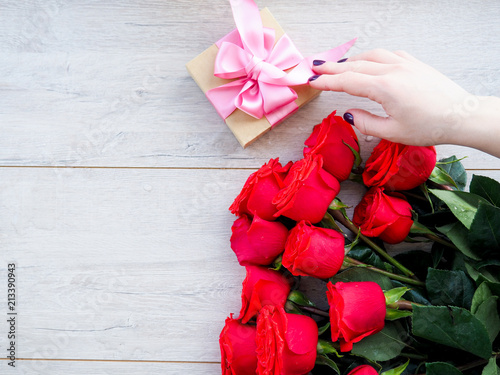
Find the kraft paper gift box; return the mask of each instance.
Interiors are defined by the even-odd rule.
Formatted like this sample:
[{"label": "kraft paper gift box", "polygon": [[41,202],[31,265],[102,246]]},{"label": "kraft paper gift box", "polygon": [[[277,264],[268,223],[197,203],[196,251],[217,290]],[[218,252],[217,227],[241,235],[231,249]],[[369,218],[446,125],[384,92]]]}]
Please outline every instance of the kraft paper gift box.
[{"label": "kraft paper gift box", "polygon": [[[239,109],[237,109],[225,119],[227,125],[241,145],[244,148],[250,144],[293,113],[294,111],[290,113],[272,126],[265,116],[260,119],[256,119]],[[187,70],[200,88],[206,94],[208,90],[221,86],[229,82],[229,80],[214,76],[214,66],[216,57],[219,49],[215,43],[206,50],[188,63],[186,65]],[[295,102],[299,108],[318,96],[321,92],[312,88],[307,84],[290,87],[297,93],[298,97]],[[274,18],[268,9],[264,8],[260,13],[263,26],[275,30],[275,44],[285,33],[281,27]]]}]

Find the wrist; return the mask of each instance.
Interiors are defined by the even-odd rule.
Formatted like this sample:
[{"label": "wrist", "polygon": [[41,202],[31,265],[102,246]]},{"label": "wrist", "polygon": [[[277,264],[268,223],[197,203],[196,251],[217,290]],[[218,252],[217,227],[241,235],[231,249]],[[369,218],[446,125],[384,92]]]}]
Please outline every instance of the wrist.
[{"label": "wrist", "polygon": [[485,152],[500,158],[500,149],[497,144],[500,140],[500,98],[489,96],[477,96],[469,95],[464,100],[461,106],[457,106],[453,114],[453,123],[450,129],[450,143],[474,148]]}]

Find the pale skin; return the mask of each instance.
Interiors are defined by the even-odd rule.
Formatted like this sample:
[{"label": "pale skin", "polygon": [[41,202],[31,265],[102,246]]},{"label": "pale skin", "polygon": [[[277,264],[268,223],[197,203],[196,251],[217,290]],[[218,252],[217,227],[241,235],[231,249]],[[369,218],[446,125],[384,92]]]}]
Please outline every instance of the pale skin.
[{"label": "pale skin", "polygon": [[443,144],[461,145],[475,148],[500,158],[500,98],[494,97],[477,96],[469,93],[438,71],[403,51],[391,52],[380,48],[349,57],[346,62],[326,62],[312,67],[318,76],[311,77],[309,84],[316,89],[343,92],[356,96],[368,98],[380,104],[386,112],[386,117],[378,116],[359,108],[350,109],[346,112],[352,114],[354,125],[361,133],[404,144],[424,146]]}]

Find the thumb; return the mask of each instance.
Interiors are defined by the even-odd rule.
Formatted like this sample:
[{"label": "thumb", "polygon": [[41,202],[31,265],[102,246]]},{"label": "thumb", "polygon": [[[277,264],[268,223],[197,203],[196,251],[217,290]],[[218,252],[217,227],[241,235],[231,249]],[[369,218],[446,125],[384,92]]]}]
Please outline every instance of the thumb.
[{"label": "thumb", "polygon": [[[357,128],[362,134],[386,139],[390,136],[392,129],[394,125],[394,120],[389,117],[383,117],[375,115],[367,111],[360,109],[349,109],[344,115],[344,119],[349,122]],[[352,114],[352,122],[345,118],[347,117],[349,118],[348,114]]]}]

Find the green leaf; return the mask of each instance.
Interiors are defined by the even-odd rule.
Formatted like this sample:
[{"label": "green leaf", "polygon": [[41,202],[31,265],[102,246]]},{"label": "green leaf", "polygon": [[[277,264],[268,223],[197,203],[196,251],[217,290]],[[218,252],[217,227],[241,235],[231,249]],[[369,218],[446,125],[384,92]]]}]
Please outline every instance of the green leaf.
[{"label": "green leaf", "polygon": [[491,356],[492,346],[487,332],[482,322],[478,319],[469,311],[465,309],[457,307],[431,306],[420,306],[414,305],[412,320],[413,334],[431,341],[471,353],[485,359]]},{"label": "green leaf", "polygon": [[468,229],[460,222],[458,221],[454,223],[447,224],[443,226],[436,228],[437,230],[447,236],[454,245],[458,248],[461,253],[470,258],[476,260],[482,259],[480,255],[476,254],[476,252],[470,247],[469,233]]},{"label": "green leaf", "polygon": [[410,233],[415,234],[432,234],[434,235],[435,233],[422,224],[415,220],[410,228]]},{"label": "green leaf", "polygon": [[330,204],[328,208],[328,209],[335,210],[342,210],[346,208],[349,208],[349,206],[344,204],[339,198],[334,198],[334,199]]},{"label": "green leaf", "polygon": [[426,287],[430,301],[434,305],[452,305],[462,307],[469,309],[471,305],[475,289],[473,281],[469,279],[463,271],[458,271],[438,270],[433,268],[429,268],[426,280]]},{"label": "green leaf", "polygon": [[334,347],[332,342],[325,340],[320,339],[318,340],[317,349],[317,353],[322,355],[335,354],[338,358],[342,358],[344,356],[339,354],[336,348]]},{"label": "green leaf", "polygon": [[410,290],[410,288],[404,287],[397,287],[399,288],[394,288],[383,292],[386,300],[386,305],[389,305],[394,303],[400,300],[405,293]]},{"label": "green leaf", "polygon": [[306,297],[305,294],[300,291],[296,290],[292,290],[289,295],[287,299],[300,306],[306,306],[315,307],[315,304]]},{"label": "green leaf", "polygon": [[362,161],[362,159],[358,151],[357,151],[351,146],[344,141],[342,140],[343,143],[350,149],[353,154],[355,158],[355,161],[353,166],[352,169],[356,169],[357,168],[361,165]]},{"label": "green leaf", "polygon": [[386,315],[385,319],[389,321],[393,321],[399,319],[408,317],[412,315],[411,311],[393,309],[391,308],[387,308],[386,311]]},{"label": "green leaf", "polygon": [[282,265],[282,254],[281,254],[274,260],[271,266],[272,269],[278,271],[281,269]]},{"label": "green leaf", "polygon": [[383,261],[382,260],[379,255],[374,252],[371,248],[366,245],[362,244],[356,244],[349,252],[349,256],[364,263],[365,263],[386,271],[393,272],[393,268],[390,264]]},{"label": "green leaf", "polygon": [[494,250],[500,250],[500,208],[492,206],[488,203],[480,202],[475,216],[470,227],[470,232],[469,239],[470,243],[474,244],[474,248],[479,250],[483,253]]},{"label": "green leaf", "polygon": [[460,375],[463,373],[462,372],[452,365],[448,363],[442,362],[435,362],[433,363],[426,363],[426,375]]},{"label": "green leaf", "polygon": [[[425,291],[423,289],[417,288],[411,288],[405,295],[405,299],[413,302],[425,305],[431,305],[431,304],[424,296]],[[403,286],[406,285],[396,280],[392,280],[393,285],[396,286]]]},{"label": "green leaf", "polygon": [[438,165],[436,165],[433,170],[429,178],[432,181],[438,184],[452,186],[458,189],[458,187],[453,179],[443,168]]},{"label": "green leaf", "polygon": [[498,277],[497,273],[492,273],[489,271],[489,267],[479,267],[472,262],[465,262],[465,267],[467,271],[473,280],[479,285],[483,282],[487,281],[491,291],[496,295],[500,297],[500,281]]},{"label": "green leaf", "polygon": [[500,331],[500,317],[498,313],[497,304],[498,297],[493,295],[488,286],[484,281],[478,288],[474,296],[471,311],[474,315],[477,318],[484,324],[489,336],[491,342],[494,341]]},{"label": "green leaf", "polygon": [[451,157],[440,160],[437,164],[446,172],[451,176],[460,190],[464,190],[467,182],[467,173],[465,169],[460,161],[461,159],[457,159],[456,156],[451,156]]},{"label": "green leaf", "polygon": [[300,315],[305,315],[299,307],[292,302],[287,300],[285,304],[285,311],[288,313]]},{"label": "green leaf", "polygon": [[476,213],[480,202],[488,203],[485,199],[475,194],[461,191],[452,191],[433,189],[429,189],[430,192],[446,203],[448,207],[458,220],[459,220],[469,229]]},{"label": "green leaf", "polygon": [[488,299],[493,296],[493,295],[490,289],[487,284],[488,283],[483,283],[479,285],[474,294],[472,302],[470,311],[474,314],[475,314],[478,308],[482,303]]},{"label": "green leaf", "polygon": [[491,358],[490,357],[488,364],[485,366],[481,375],[500,375],[500,368],[497,366],[496,362],[497,358],[495,357]]},{"label": "green leaf", "polygon": [[336,275],[330,279],[333,283],[340,281],[344,282],[359,281],[371,281],[375,282],[380,285],[383,290],[391,289],[392,285],[391,280],[386,276],[379,274],[364,268],[355,267],[346,270]]},{"label": "green leaf", "polygon": [[500,183],[497,181],[491,178],[483,176],[473,175],[469,189],[471,193],[476,194],[484,198],[489,202],[495,206],[500,208]]},{"label": "green leaf", "polygon": [[373,335],[363,338],[360,342],[353,344],[352,354],[358,355],[373,361],[386,361],[397,357],[401,352],[403,348],[407,346],[405,342],[409,337],[407,331],[397,322],[386,322],[385,327],[379,332]]},{"label": "green leaf", "polygon": [[403,372],[407,367],[410,361],[408,360],[407,362],[393,369],[384,372],[380,375],[401,375]]},{"label": "green leaf", "polygon": [[320,355],[318,355],[315,363],[317,365],[322,365],[327,366],[334,370],[336,373],[340,375],[340,371],[338,367],[335,362],[326,356]]}]

